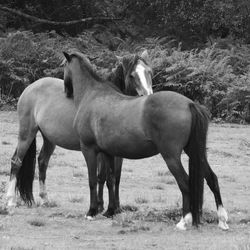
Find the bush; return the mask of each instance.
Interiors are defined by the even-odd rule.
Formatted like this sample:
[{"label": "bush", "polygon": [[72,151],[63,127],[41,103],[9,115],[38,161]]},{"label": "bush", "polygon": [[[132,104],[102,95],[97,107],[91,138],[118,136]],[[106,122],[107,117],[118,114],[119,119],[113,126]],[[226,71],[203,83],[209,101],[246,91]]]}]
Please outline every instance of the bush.
[{"label": "bush", "polygon": [[7,37],[0,40],[0,76],[1,74],[0,89],[1,99],[3,103],[14,98],[18,98],[26,86],[39,79],[40,78],[47,76],[63,78],[63,69],[60,65],[63,59],[62,51],[69,51],[75,48],[87,54],[93,61],[102,75],[106,75],[113,67],[116,61],[114,54],[96,41],[93,37],[91,32],[84,32],[75,38],[63,37],[53,32],[35,34],[29,31],[18,32],[10,33]]},{"label": "bush", "polygon": [[[238,44],[234,41],[222,39],[216,39],[214,44],[203,49],[189,50],[183,51],[180,44],[170,36],[159,38],[148,38],[139,43],[135,41],[125,40],[120,45],[116,54],[121,55],[131,52],[137,52],[148,47],[152,60],[152,64],[154,69],[153,86],[155,91],[166,90],[176,91],[186,96],[207,106],[211,112],[213,118],[223,119],[229,121],[239,121],[243,120],[247,113],[246,106],[246,96],[250,94],[250,46],[246,45]],[[4,104],[13,105],[22,92],[25,87],[34,81],[44,76],[63,77],[63,69],[60,65],[63,59],[62,51],[70,51],[70,49],[75,48],[87,54],[95,65],[97,70],[102,76],[106,76],[112,69],[115,65],[116,61],[115,54],[106,47],[96,41],[92,31],[85,31],[75,38],[58,36],[55,32],[33,34],[32,32],[24,31],[12,33],[7,37],[0,40],[0,74],[1,78],[0,85],[1,94],[0,105],[0,109]]]},{"label": "bush", "polygon": [[44,76],[49,73],[54,73],[54,76],[57,76],[58,72],[54,72],[60,64],[60,61],[52,46],[45,46],[40,43],[42,42],[36,42],[34,38],[32,33],[28,32],[16,32],[10,34],[4,41],[1,46],[0,51],[0,70],[2,78],[1,85],[0,84],[1,91],[1,95],[5,95],[14,97],[18,97],[27,85]]},{"label": "bush", "polygon": [[174,49],[167,49],[157,46],[158,50],[153,50],[153,64],[155,68],[154,87],[156,91],[163,90],[169,90],[176,91],[186,96],[207,106],[210,110],[213,118],[220,117],[229,121],[235,121],[243,119],[246,113],[246,102],[245,97],[250,94],[250,46],[230,46],[230,49],[222,49],[217,43],[207,48],[201,50],[181,51],[180,46]]}]

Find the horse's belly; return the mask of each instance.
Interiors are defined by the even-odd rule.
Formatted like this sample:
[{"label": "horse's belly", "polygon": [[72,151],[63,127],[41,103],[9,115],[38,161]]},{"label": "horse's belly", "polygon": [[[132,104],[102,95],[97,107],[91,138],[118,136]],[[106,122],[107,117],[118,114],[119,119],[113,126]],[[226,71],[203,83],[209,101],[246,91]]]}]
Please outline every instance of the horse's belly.
[{"label": "horse's belly", "polygon": [[134,159],[139,159],[143,158],[150,157],[159,153],[156,147],[152,142],[148,141],[147,142],[143,141],[143,142],[138,141],[134,140],[136,141],[131,141],[131,143],[124,142],[123,144],[120,140],[120,143],[118,144],[114,144],[108,149],[109,153],[114,154],[112,155],[118,156],[123,158]]},{"label": "horse's belly", "polygon": [[[50,108],[45,109],[39,112],[37,116],[37,120],[39,128],[43,135],[52,143],[63,148],[73,150],[80,150],[80,142],[79,137],[77,133],[73,127],[73,123],[75,112],[70,106],[63,105],[64,110],[58,108],[54,106]],[[68,112],[62,112],[66,110]]]},{"label": "horse's belly", "polygon": [[52,143],[63,148],[71,150],[80,150],[80,143],[79,138],[74,130],[68,130],[59,126],[57,126],[57,129],[51,128],[49,124],[44,125],[46,126],[39,126],[40,130],[45,137]]}]

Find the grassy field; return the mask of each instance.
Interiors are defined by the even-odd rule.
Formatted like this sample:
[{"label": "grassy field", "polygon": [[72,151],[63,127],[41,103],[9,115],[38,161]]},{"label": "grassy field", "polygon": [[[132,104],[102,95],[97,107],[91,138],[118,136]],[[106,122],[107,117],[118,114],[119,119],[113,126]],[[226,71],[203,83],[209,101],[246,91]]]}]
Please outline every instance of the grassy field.
[{"label": "grassy field", "polygon": [[[0,249],[156,249],[250,249],[250,126],[230,124],[211,124],[208,137],[208,158],[213,170],[217,174],[225,207],[229,214],[229,222],[230,230],[226,232],[222,231],[217,227],[214,197],[206,185],[205,189],[203,225],[198,229],[192,228],[184,232],[176,231],[175,224],[180,219],[181,195],[175,181],[160,156],[135,161],[125,160],[123,167],[120,192],[121,201],[124,211],[113,219],[107,219],[100,215],[93,221],[86,221],[84,217],[89,205],[89,194],[86,165],[81,153],[57,148],[50,162],[50,167],[47,172],[47,186],[50,202],[46,207],[39,205],[37,172],[34,184],[34,194],[37,204],[31,208],[21,205],[16,209],[13,215],[6,214],[4,207],[10,167],[10,159],[16,147],[18,126],[16,112],[0,112],[0,231]],[[183,163],[187,167],[187,157],[183,154]],[[41,138],[39,134],[38,139],[38,150],[41,146]],[[105,205],[107,208],[107,192],[105,188]]]}]

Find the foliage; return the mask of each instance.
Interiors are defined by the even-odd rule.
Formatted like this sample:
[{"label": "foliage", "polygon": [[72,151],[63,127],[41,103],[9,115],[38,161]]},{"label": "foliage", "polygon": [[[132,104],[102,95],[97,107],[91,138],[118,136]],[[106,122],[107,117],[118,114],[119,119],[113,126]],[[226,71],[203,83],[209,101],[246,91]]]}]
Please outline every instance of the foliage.
[{"label": "foliage", "polygon": [[115,55],[122,55],[128,52],[137,52],[145,48],[148,49],[152,59],[152,66],[154,70],[153,86],[155,91],[166,90],[176,91],[187,96],[193,100],[206,105],[214,118],[230,121],[240,121],[244,119],[247,113],[246,106],[246,96],[250,94],[250,46],[242,44],[230,39],[216,39],[212,45],[202,49],[182,50],[182,45],[175,40],[172,36],[157,38],[147,38],[142,42],[132,41],[128,39],[122,40],[115,53],[111,51],[107,46],[102,44],[96,40],[96,33],[92,29],[81,33],[76,37],[64,37],[59,35],[54,32],[44,33],[35,33],[28,31],[16,32],[10,33],[7,37],[0,39],[0,89],[1,93],[0,104],[0,108],[5,104],[12,105],[16,103],[15,99],[18,98],[25,87],[36,80],[42,77],[49,76],[62,78],[63,74],[63,70],[60,65],[63,59],[62,51],[68,51],[73,48],[77,49],[87,54],[92,62],[96,67],[101,76],[105,76],[113,69],[116,63],[116,59]]},{"label": "foliage", "polygon": [[[149,35],[172,35],[179,41],[183,41],[183,48],[187,48],[199,46],[213,37],[225,38],[231,35],[235,38],[239,38],[248,43],[250,42],[250,0],[199,0],[195,1],[175,0],[115,0],[70,0],[59,1],[53,0],[12,0],[8,1],[0,0],[0,4],[23,12],[37,17],[55,21],[68,21],[74,19],[79,19],[88,17],[105,16],[120,18],[125,20],[125,24],[120,22],[113,23],[111,29],[123,39],[132,36],[134,39],[140,37],[143,32]],[[47,25],[35,24],[21,17],[16,17],[10,14],[3,12],[1,19],[2,29],[13,28],[18,28],[31,29],[35,32],[41,32],[52,28]],[[77,25],[73,27],[57,27],[56,30],[59,34],[67,33],[75,36],[93,25],[93,22],[91,26],[81,25]]]},{"label": "foliage", "polygon": [[[95,41],[91,32],[85,32],[75,38],[66,38],[59,35],[54,32],[46,33],[39,33],[35,34],[29,31],[19,31],[8,34],[8,36],[0,40],[0,101],[0,107],[4,105],[13,103],[20,95],[26,86],[38,79],[47,76],[63,78],[63,69],[60,65],[63,59],[62,51],[67,51],[73,48],[77,49],[87,54],[93,59],[97,66],[97,68],[102,68],[100,73],[104,75],[111,70],[116,61],[114,54],[112,53],[106,48]],[[98,53],[104,56],[98,57]]]},{"label": "foliage", "polygon": [[222,44],[218,43],[204,49],[198,50],[181,51],[180,47],[173,49],[167,49],[163,47],[158,47],[152,51],[153,63],[155,67],[154,86],[155,90],[169,90],[176,91],[187,96],[193,100],[204,104],[208,107],[214,118],[219,117],[231,121],[238,121],[244,119],[246,112],[246,96],[250,94],[250,46],[244,45],[232,45],[228,44],[229,48],[221,48]]},{"label": "foliage", "polygon": [[34,38],[32,33],[28,32],[14,32],[16,33],[11,33],[6,38],[2,44],[0,50],[1,59],[0,64],[0,70],[2,79],[0,87],[1,89],[1,94],[9,96],[18,97],[26,86],[37,79],[42,77],[47,74],[51,75],[51,71],[55,77],[57,72],[53,72],[58,66],[60,62],[49,40],[47,45],[41,43],[43,42],[36,42]]}]

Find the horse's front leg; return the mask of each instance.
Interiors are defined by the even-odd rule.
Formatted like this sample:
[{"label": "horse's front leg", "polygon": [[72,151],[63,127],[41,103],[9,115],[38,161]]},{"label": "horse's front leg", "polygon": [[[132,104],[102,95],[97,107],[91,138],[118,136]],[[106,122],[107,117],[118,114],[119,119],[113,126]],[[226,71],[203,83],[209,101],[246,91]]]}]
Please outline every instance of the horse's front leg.
[{"label": "horse's front leg", "polygon": [[98,211],[99,213],[103,212],[104,208],[103,191],[104,184],[106,180],[106,167],[104,157],[102,153],[99,153],[97,159],[97,167],[98,185]]},{"label": "horse's front leg", "polygon": [[124,158],[116,157],[115,157],[114,161],[115,167],[114,165],[115,171],[115,197],[116,209],[115,213],[120,213],[121,211],[120,203],[119,192],[119,186],[120,182],[121,174],[123,159]]},{"label": "horse's front leg", "polygon": [[97,153],[95,149],[91,148],[85,149],[87,148],[82,148],[82,151],[85,158],[87,164],[89,181],[90,195],[90,207],[85,217],[87,219],[92,220],[94,216],[98,213],[98,209],[97,190]]},{"label": "horse's front leg", "polygon": [[109,203],[107,211],[103,214],[103,215],[107,217],[111,217],[115,214],[116,208],[115,189],[116,178],[115,177],[115,168],[114,157],[106,154],[105,153],[103,158],[105,163],[106,169],[106,184],[108,189],[109,197]]}]

